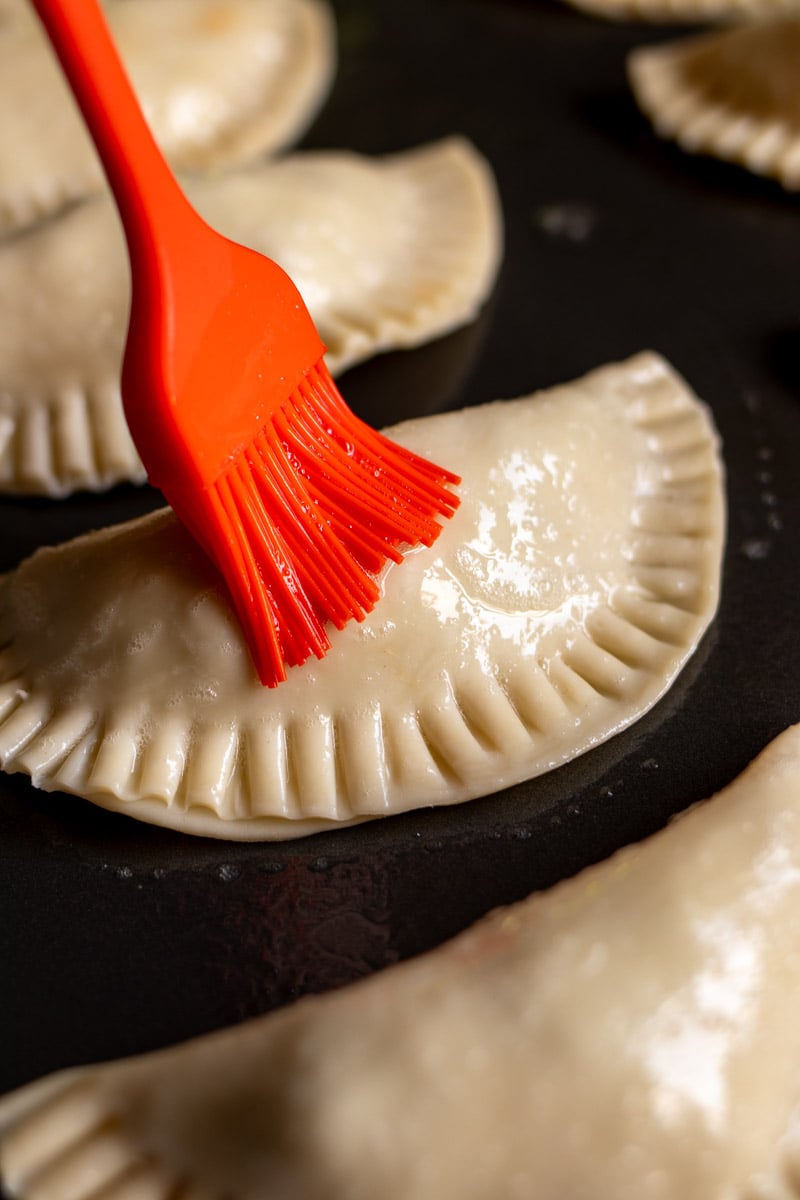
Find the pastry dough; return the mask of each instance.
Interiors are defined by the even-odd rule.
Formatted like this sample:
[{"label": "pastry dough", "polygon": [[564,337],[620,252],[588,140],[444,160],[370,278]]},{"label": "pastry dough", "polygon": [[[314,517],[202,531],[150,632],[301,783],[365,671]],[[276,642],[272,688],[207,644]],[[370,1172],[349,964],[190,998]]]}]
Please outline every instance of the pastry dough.
[{"label": "pastry dough", "polygon": [[0,1168],[15,1200],[116,1200],[184,1195],[237,1200],[561,1200],[796,1200],[800,1193],[800,726],[780,736],[729,788],[652,837],[549,891],[493,914],[442,948],[366,980],[232,1029],[138,1059],[53,1076],[0,1102]]},{"label": "pastry dough", "polygon": [[613,20],[628,21],[637,20],[654,23],[678,22],[683,23],[747,19],[761,20],[800,12],[800,0],[568,0],[573,6],[597,16]]},{"label": "pastry dough", "polygon": [[773,177],[789,189],[800,189],[800,15],[769,22],[753,23],[656,46],[639,48],[629,56],[628,73],[638,103],[662,136],[675,138],[686,151],[704,153],[741,164],[753,172]]},{"label": "pastry dough", "polygon": [[[330,87],[335,63],[335,37],[331,14],[324,0],[108,0],[106,12],[118,45],[157,138],[173,164],[184,169],[207,170],[242,163],[286,145],[304,131]],[[26,5],[5,2],[0,9],[0,232],[21,227],[103,187],[103,175],[92,144],[45,37]]]},{"label": "pastry dough", "polygon": [[[501,254],[501,213],[490,167],[466,141],[455,138],[376,161],[345,152],[298,155],[250,171],[189,184],[188,193],[210,223],[229,236],[279,260],[301,290],[329,351],[328,364],[335,372],[378,351],[418,344],[473,318],[493,284]],[[142,481],[144,472],[129,436],[118,391],[129,300],[127,257],[116,212],[109,197],[98,197],[0,247],[0,305],[5,315],[0,327],[0,491],[63,495],[78,488],[100,489],[120,480]]]},{"label": "pastry dough", "polygon": [[662,695],[698,642],[717,606],[725,508],[716,436],[708,413],[661,358],[646,353],[535,397],[409,421],[388,432],[400,442],[462,474],[461,505],[431,549],[416,551],[382,578],[384,594],[368,618],[337,633],[327,658],[300,666],[274,691],[260,687],[215,572],[168,510],[37,553],[0,582],[0,759],[6,770],[27,772],[38,787],[78,793],[104,806],[191,833],[241,839],[290,837],[421,806],[462,802],[548,770],[603,741],[636,719]]}]

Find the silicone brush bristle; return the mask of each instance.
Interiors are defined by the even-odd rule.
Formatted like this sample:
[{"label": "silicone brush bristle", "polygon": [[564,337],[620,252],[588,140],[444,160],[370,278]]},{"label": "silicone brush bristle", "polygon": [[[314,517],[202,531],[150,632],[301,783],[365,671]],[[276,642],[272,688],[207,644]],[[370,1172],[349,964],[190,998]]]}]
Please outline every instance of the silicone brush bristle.
[{"label": "silicone brush bristle", "polygon": [[195,495],[188,510],[176,514],[191,528],[224,575],[261,682],[274,687],[286,677],[286,667],[298,666],[311,656],[322,658],[332,646],[326,624],[342,629],[349,620],[362,620],[380,598],[377,576],[387,561],[400,562],[407,547],[432,545],[443,527],[437,518],[450,518],[460,501],[451,489],[460,479],[387,438],[356,417],[343,400],[323,361],[314,366],[282,407],[276,410],[206,493],[201,511]]}]

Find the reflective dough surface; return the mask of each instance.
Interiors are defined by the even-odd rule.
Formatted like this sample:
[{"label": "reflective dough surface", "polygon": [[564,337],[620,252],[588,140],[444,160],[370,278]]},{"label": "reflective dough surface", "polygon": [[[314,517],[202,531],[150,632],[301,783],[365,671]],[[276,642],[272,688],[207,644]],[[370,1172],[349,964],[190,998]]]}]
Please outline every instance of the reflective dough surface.
[{"label": "reflective dough surface", "polygon": [[708,413],[663,360],[649,352],[539,395],[406,422],[388,432],[402,443],[463,475],[462,505],[431,549],[418,551],[383,576],[384,596],[365,621],[342,630],[325,660],[306,663],[274,691],[260,688],[216,574],[168,510],[37,553],[0,582],[0,760],[7,771],[24,771],[43,789],[73,792],[138,818],[192,833],[237,839],[285,838],[427,805],[451,804],[495,791],[558,766],[629,725],[662,695],[699,641],[716,609],[724,531],[724,501],[717,438]]},{"label": "reflective dough surface", "polygon": [[796,1200],[800,1193],[800,1030],[796,1015],[800,982],[800,726],[783,732],[734,783],[654,836],[556,887],[493,914],[438,950],[349,987],[300,1001],[272,1015],[148,1056],[53,1076],[0,1101],[0,1169],[16,1200],[160,1200],[173,1194],[206,1200],[568,1200]]}]

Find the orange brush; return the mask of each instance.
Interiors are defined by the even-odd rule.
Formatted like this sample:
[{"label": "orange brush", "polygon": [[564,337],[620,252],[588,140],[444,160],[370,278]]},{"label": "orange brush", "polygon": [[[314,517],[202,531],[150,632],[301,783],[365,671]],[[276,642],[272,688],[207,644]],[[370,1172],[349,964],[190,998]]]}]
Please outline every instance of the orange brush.
[{"label": "orange brush", "polygon": [[388,559],[401,561],[400,547],[432,543],[459,502],[451,489],[459,477],[400,447],[362,422],[347,408],[323,362],[324,347],[296,287],[277,264],[213,231],[188,203],[152,137],[96,0],[32,0],[64,69],[100,155],[123,221],[131,263],[132,299],[121,391],[129,428],[148,475],[220,569],[226,581],[262,683],[273,686],[285,678],[286,668],[329,650],[326,621],[341,629],[350,618],[363,619],[380,594],[374,577]]}]

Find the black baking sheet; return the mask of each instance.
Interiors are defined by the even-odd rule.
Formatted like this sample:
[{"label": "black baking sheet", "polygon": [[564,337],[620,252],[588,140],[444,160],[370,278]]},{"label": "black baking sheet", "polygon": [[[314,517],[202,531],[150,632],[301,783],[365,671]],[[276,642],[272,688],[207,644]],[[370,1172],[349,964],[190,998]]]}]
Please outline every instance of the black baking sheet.
[{"label": "black baking sheet", "polygon": [[[782,728],[800,718],[800,645],[795,602],[800,554],[798,535],[800,426],[800,200],[734,167],[687,156],[655,136],[636,108],[625,81],[624,58],[631,47],[684,33],[683,28],[607,23],[556,5],[495,0],[339,0],[340,64],[332,96],[303,144],[380,154],[456,132],[471,137],[495,168],[506,218],[506,257],[495,292],[477,323],[421,351],[390,355],[350,373],[341,384],[350,404],[377,425],[419,413],[523,394],[649,347],[664,353],[711,406],[722,435],[728,476],[729,532],[720,615],[696,656],[667,697],[631,730],[547,777],[451,810],[428,810],[290,843],[246,845],[187,838],[110,814],[72,797],[39,793],[22,776],[0,778],[0,1092],[54,1069],[151,1049],[267,1011],[301,995],[340,985],[435,945],[492,908],[565,876],[661,826],[671,814],[727,783]],[[144,511],[158,502],[149,490],[122,487],[105,497],[0,502],[0,570],[9,569],[37,546]]]}]

